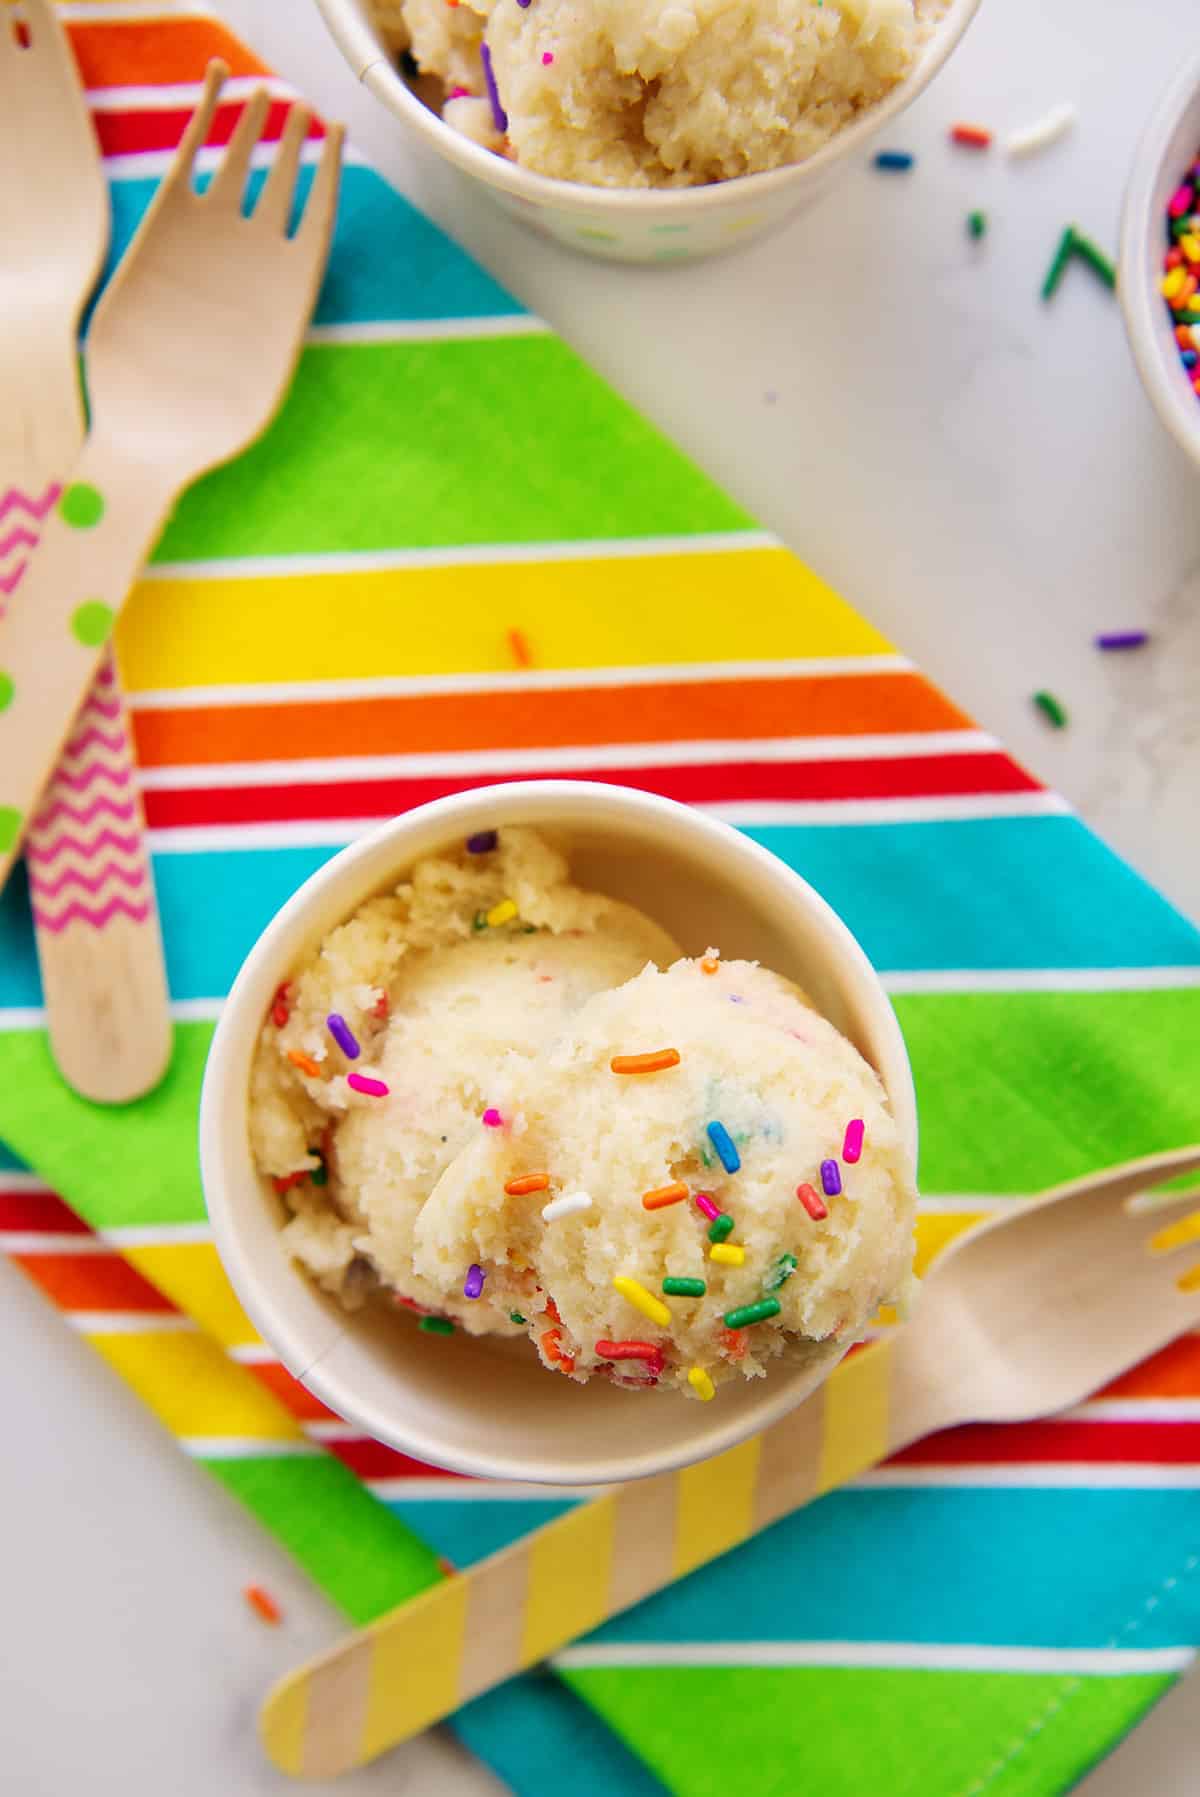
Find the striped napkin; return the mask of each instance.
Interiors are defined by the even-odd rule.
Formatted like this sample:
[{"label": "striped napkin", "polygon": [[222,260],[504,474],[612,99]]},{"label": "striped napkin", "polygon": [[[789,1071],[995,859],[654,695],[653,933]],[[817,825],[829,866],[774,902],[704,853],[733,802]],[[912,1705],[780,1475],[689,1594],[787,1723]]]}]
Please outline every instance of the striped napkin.
[{"label": "striped napkin", "polygon": [[[212,1020],[246,949],[281,901],[329,854],[380,817],[464,785],[540,772],[599,776],[665,792],[726,817],[803,872],[845,916],[887,979],[913,1056],[923,1114],[921,1261],[974,1219],[1033,1189],[1200,1134],[1194,1058],[1200,1015],[1200,937],[868,625],[649,429],[555,338],[364,166],[351,158],[331,270],[288,407],[263,444],[183,500],[122,623],[117,645],[134,720],[178,1032],[172,1074],[152,1098],[121,1114],[92,1109],[61,1088],[46,1051],[26,895],[15,881],[0,900],[0,1136],[30,1169],[0,1172],[0,1224],[11,1247],[178,1436],[282,1537],[351,1618],[364,1619],[439,1576],[438,1555],[463,1566],[573,1502],[567,1495],[453,1479],[359,1438],[290,1385],[237,1307],[208,1239],[193,1157],[195,1105]],[[1200,1340],[1187,1339],[1069,1417],[1023,1428],[961,1430],[924,1444],[599,1631],[555,1660],[556,1678],[529,1678],[460,1714],[459,1728],[519,1791],[542,1789],[569,1754],[574,1792],[708,1791],[753,1769],[758,1788],[983,1797],[1062,1791],[1162,1693],[1200,1643],[1200,1539],[1193,1494],[1200,1481]],[[110,3],[65,7],[109,164],[120,243],[127,239],[177,138],[207,57],[219,51],[243,79],[259,66],[209,19]],[[97,789],[74,820],[86,841],[104,836],[106,796]],[[118,1252],[79,1250],[82,1219]],[[33,498],[0,495],[0,530]],[[246,80],[213,128],[228,135]],[[719,1706],[719,1731],[689,1723]]]}]

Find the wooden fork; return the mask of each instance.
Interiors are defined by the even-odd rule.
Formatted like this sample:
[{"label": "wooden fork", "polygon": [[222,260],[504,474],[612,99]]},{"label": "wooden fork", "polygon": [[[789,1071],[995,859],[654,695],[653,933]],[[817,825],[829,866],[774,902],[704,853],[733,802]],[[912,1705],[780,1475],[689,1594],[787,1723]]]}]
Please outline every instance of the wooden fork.
[{"label": "wooden fork", "polygon": [[[0,186],[0,236],[9,278],[0,277],[0,618],[17,593],[42,530],[85,435],[77,341],[80,316],[99,274],[109,236],[109,195],[73,55],[50,0],[24,0],[20,12],[0,7],[0,165],[11,173]],[[107,655],[26,839],[31,903],[51,1049],[66,1081],[88,1098],[113,1103],[132,1100],[157,1084],[170,1057],[171,1029],[163,950],[135,774],[131,734],[113,660]]]},{"label": "wooden fork", "polygon": [[1157,1200],[1152,1211],[1130,1205],[1133,1198],[1164,1181],[1200,1170],[1200,1146],[1130,1163],[1061,1187],[961,1236],[934,1262],[910,1323],[847,1358],[799,1408],[764,1433],[704,1463],[628,1485],[576,1509],[395,1610],[282,1680],[265,1700],[260,1720],[266,1752],[283,1771],[306,1776],[331,1776],[367,1761],[791,1512],[935,1430],[961,1423],[1031,1420],[1072,1406],[1200,1321],[1200,1212],[1173,1224],[1163,1218],[1198,1200],[1195,1191]]},{"label": "wooden fork", "polygon": [[251,218],[241,212],[246,178],[268,112],[265,92],[252,95],[208,189],[201,195],[191,185],[195,156],[206,137],[227,69],[214,62],[180,148],[117,272],[99,302],[88,333],[86,360],[93,429],[55,515],[48,521],[22,597],[0,639],[0,672],[9,701],[0,712],[0,887],[98,668],[120,607],[182,489],[202,473],[234,457],[266,428],[286,392],[328,257],[339,183],[342,129],[330,125],[302,216],[292,236],[287,234],[301,152],[311,120],[304,108],[292,107],[272,168]]}]

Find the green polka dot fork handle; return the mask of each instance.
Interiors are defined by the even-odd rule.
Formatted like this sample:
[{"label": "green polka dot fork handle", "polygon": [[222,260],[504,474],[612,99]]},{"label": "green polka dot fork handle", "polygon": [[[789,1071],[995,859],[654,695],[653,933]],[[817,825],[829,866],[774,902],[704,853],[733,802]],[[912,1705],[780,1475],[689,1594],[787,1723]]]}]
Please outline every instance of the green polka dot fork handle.
[{"label": "green polka dot fork handle", "polygon": [[[85,527],[90,509],[77,490],[62,498],[59,478],[78,456],[85,429],[76,346],[80,316],[99,275],[110,233],[110,200],[74,58],[49,0],[26,0],[20,39],[10,19],[0,20],[0,167],[22,166],[22,180],[8,183],[0,210],[0,236],[10,252],[15,242],[21,278],[6,284],[0,309],[0,615],[25,602],[23,587],[38,541],[57,502],[67,518]],[[51,1049],[66,1082],[85,1097],[114,1104],[134,1100],[158,1083],[170,1057],[171,1026],[161,933],[135,778],[130,731],[111,653],[107,653],[25,840],[33,918]],[[0,714],[12,708],[19,691],[0,633]]]},{"label": "green polka dot fork handle", "polygon": [[41,540],[0,643],[0,887],[27,833],[32,843],[47,811],[42,798],[105,659],[115,619],[180,492],[201,474],[238,454],[266,428],[284,398],[323,274],[332,233],[341,161],[341,130],[330,126],[299,223],[288,236],[301,148],[311,122],[303,108],[293,107],[270,175],[248,220],[241,211],[247,176],[269,109],[265,91],[252,97],[203,194],[192,185],[196,152],[205,144],[227,70],[215,61],[209,65],[201,100],[151,206],[93,316],[87,341],[86,370],[92,417],[90,436],[55,507],[43,521]]}]

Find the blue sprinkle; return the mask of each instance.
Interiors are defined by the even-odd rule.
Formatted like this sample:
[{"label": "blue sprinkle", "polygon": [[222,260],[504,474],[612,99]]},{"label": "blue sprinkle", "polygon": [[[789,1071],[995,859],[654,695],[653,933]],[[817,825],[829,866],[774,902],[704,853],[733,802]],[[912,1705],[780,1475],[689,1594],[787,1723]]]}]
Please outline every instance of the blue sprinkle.
[{"label": "blue sprinkle", "polygon": [[823,1190],[826,1196],[834,1196],[840,1194],[842,1190],[842,1184],[839,1167],[836,1160],[828,1159],[821,1163],[820,1172]]},{"label": "blue sprinkle", "polygon": [[911,169],[914,163],[915,159],[911,153],[898,151],[883,151],[876,154],[874,164],[877,169],[889,171],[905,171]]},{"label": "blue sprinkle", "polygon": [[1181,359],[1184,365],[1190,368],[1195,366],[1198,359],[1196,350],[1184,350],[1181,355]]},{"label": "blue sprinkle", "polygon": [[717,1120],[707,1125],[707,1134],[725,1171],[731,1174],[739,1171],[741,1163],[739,1154],[731,1136],[723,1124]]}]

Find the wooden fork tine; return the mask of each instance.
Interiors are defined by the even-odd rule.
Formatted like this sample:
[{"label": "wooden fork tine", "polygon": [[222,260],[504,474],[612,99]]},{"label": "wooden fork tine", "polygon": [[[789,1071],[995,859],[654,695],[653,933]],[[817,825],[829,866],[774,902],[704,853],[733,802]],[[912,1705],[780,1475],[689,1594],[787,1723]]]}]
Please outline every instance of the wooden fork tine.
[{"label": "wooden fork tine", "polygon": [[204,143],[219,100],[220,90],[229,73],[228,65],[219,58],[213,58],[207,63],[202,94],[181,138],[172,161],[162,179],[142,222],[141,231],[146,229],[159,209],[182,188],[190,187],[195,156]]},{"label": "wooden fork tine", "polygon": [[313,261],[322,260],[327,251],[336,212],[345,129],[341,124],[328,124],[322,151],[302,217],[295,235],[295,242],[303,246]]},{"label": "wooden fork tine", "polygon": [[240,208],[253,152],[260,140],[270,107],[270,98],[264,86],[255,89],[245,104],[218,168],[214,173],[207,189],[206,196],[212,203]]},{"label": "wooden fork tine", "polygon": [[312,115],[306,107],[297,102],[290,107],[273,166],[255,210],[255,219],[284,235],[291,214],[300,156],[312,121]]}]

